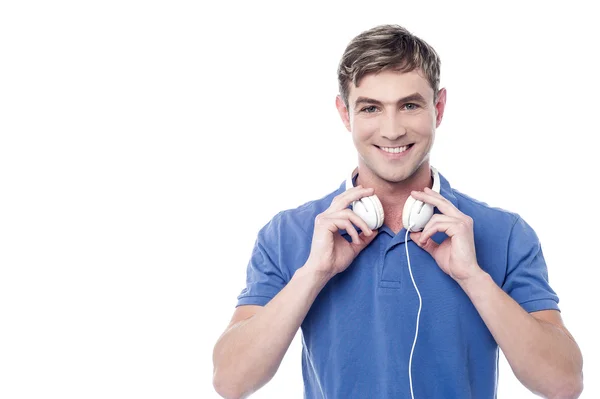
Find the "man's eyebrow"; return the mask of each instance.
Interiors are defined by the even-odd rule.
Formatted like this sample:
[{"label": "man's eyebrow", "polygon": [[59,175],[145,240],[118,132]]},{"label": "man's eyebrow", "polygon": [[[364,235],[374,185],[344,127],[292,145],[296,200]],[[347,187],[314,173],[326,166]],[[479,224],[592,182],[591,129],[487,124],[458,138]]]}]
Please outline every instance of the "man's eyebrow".
[{"label": "man's eyebrow", "polygon": [[[419,93],[414,93],[407,96],[401,98],[396,101],[396,104],[398,104],[412,101],[426,103],[425,98]],[[367,97],[359,96],[355,102],[355,107],[362,103],[374,104],[379,105],[384,105],[380,100],[372,99]]]}]

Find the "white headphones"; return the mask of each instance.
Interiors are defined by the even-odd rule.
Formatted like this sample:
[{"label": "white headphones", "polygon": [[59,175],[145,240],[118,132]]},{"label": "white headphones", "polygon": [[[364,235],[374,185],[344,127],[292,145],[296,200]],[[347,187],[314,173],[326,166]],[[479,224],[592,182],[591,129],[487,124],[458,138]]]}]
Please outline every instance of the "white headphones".
[{"label": "white headphones", "polygon": [[[415,199],[410,195],[404,205],[402,216],[404,228],[412,232],[422,231],[425,226],[434,214],[434,206]],[[374,229],[378,229],[383,225],[384,219],[384,213],[382,205],[380,201],[376,195],[372,195],[353,202],[351,205],[354,212],[366,222],[369,228]],[[433,167],[431,167],[433,182],[432,190],[438,193],[440,192],[440,181],[438,171]],[[358,168],[355,168],[351,175],[346,181],[346,191],[354,186],[353,181],[358,172]]]}]

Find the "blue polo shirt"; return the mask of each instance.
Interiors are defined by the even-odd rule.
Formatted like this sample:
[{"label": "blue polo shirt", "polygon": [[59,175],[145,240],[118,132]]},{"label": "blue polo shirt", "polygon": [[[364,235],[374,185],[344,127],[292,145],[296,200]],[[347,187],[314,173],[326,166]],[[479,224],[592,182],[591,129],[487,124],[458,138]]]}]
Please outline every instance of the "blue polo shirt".
[{"label": "blue polo shirt", "polygon": [[[496,398],[499,351],[497,344],[468,297],[456,282],[439,268],[433,258],[409,239],[406,244],[404,229],[395,235],[385,224],[372,243],[364,249],[346,270],[332,278],[317,297],[302,324],[302,370],[305,387],[304,398],[312,399],[410,398],[408,370],[410,353],[414,338],[419,301],[409,273],[405,249],[407,244],[414,278],[422,297],[419,333],[412,361],[413,392],[416,398]],[[547,270],[539,240],[533,229],[517,214],[482,203],[452,188],[444,176],[440,174],[440,193],[474,221],[474,237],[478,263],[500,287],[528,312],[558,308],[558,297],[549,285]],[[329,208],[332,198],[346,190],[343,182],[338,189],[324,197],[278,214],[260,230],[247,269],[247,284],[239,296],[237,305],[265,305],[289,282],[296,270],[303,266],[309,256],[315,216]],[[448,236],[438,232],[432,239],[439,243]]]}]

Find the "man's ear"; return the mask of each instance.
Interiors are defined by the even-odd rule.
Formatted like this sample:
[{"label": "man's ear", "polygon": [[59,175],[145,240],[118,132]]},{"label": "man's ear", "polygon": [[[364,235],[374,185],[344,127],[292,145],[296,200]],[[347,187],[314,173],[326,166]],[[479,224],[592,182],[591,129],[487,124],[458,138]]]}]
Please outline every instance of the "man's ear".
[{"label": "man's ear", "polygon": [[438,97],[435,105],[436,111],[436,128],[440,126],[441,122],[442,121],[446,103],[446,96],[447,96],[445,88],[441,88],[438,93]]},{"label": "man's ear", "polygon": [[345,126],[350,133],[351,131],[351,126],[349,116],[349,112],[345,104],[340,95],[336,95],[336,107],[341,118]]}]

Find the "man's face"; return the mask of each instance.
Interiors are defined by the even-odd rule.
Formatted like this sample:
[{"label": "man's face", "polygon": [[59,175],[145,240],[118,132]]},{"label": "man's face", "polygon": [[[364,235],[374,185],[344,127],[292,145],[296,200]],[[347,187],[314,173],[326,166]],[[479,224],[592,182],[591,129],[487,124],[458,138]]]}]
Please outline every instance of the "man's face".
[{"label": "man's face", "polygon": [[435,130],[441,121],[445,104],[446,93],[444,89],[440,90],[437,102],[433,103],[434,93],[426,78],[418,70],[406,73],[387,71],[366,75],[359,83],[359,88],[351,83],[347,109],[339,95],[336,101],[337,108],[347,128],[352,134],[354,143],[359,155],[359,166],[368,168],[371,173],[387,182],[398,182],[409,178],[428,158],[434,142]]}]

